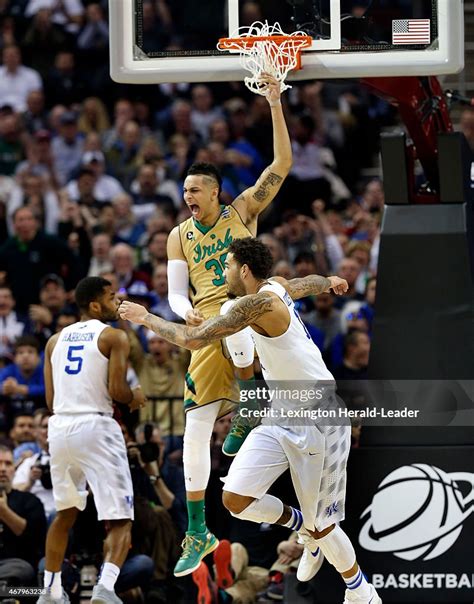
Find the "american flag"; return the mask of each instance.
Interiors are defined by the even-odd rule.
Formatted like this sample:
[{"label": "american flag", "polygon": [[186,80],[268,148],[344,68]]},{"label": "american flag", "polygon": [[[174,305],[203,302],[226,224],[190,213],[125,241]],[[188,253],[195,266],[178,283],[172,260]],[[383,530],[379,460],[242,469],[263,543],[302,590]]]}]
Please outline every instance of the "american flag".
[{"label": "american flag", "polygon": [[431,38],[430,26],[431,24],[429,19],[407,19],[403,20],[392,20],[392,45],[430,44]]}]

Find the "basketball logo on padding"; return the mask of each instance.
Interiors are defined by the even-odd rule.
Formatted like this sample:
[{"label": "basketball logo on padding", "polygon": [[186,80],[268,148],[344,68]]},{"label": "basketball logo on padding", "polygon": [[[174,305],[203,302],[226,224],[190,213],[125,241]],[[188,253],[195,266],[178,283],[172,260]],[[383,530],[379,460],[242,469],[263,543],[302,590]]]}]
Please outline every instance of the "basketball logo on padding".
[{"label": "basketball logo on padding", "polygon": [[[390,553],[399,558],[407,560],[429,560],[440,556],[449,550],[458,538],[462,530],[464,522],[474,509],[474,474],[466,472],[447,473],[437,467],[425,464],[414,464],[396,469],[383,479],[379,485],[371,503],[361,515],[364,523],[359,535],[359,542],[362,547],[373,552]],[[461,483],[468,483],[468,492],[460,487]]]}]

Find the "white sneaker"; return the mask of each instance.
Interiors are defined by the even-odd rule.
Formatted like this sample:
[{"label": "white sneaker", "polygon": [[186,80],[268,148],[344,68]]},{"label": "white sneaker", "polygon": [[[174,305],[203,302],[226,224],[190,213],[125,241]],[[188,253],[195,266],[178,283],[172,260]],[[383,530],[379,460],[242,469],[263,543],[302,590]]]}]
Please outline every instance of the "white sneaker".
[{"label": "white sneaker", "polygon": [[304,582],[311,580],[317,573],[321,567],[324,560],[324,556],[321,550],[318,546],[314,538],[309,534],[305,532],[298,532],[298,541],[304,545],[304,550],[297,569],[297,580]]},{"label": "white sneaker", "polygon": [[115,591],[111,591],[106,589],[104,585],[99,583],[94,586],[91,600],[91,604],[123,604],[122,600],[116,595]]},{"label": "white sneaker", "polygon": [[344,603],[342,604],[382,604],[382,600],[376,591],[373,585],[369,583],[370,592],[368,597],[361,597],[352,590],[346,589]]}]

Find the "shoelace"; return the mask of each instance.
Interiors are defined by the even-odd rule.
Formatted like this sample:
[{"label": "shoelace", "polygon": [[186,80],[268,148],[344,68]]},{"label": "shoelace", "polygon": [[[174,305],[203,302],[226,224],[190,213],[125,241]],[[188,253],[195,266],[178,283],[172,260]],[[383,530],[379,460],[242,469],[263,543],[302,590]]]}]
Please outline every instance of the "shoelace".
[{"label": "shoelace", "polygon": [[190,556],[193,548],[197,551],[200,540],[195,537],[196,536],[190,535],[186,535],[181,545],[183,549],[183,552],[181,558],[186,558]]},{"label": "shoelace", "polygon": [[248,423],[238,414],[232,418],[231,422],[231,426],[230,433],[238,437],[243,437],[245,432],[249,427]]}]

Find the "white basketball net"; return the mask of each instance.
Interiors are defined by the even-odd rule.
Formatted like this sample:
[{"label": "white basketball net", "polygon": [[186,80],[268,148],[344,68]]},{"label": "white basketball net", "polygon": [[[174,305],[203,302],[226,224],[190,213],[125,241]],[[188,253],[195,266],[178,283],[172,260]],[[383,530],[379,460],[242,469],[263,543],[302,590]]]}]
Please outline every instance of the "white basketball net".
[{"label": "white basketball net", "polygon": [[242,38],[258,36],[288,36],[287,40],[280,41],[268,40],[256,41],[248,47],[236,43],[232,46],[232,42],[219,43],[217,47],[220,50],[238,50],[240,54],[240,61],[243,68],[252,73],[251,77],[247,76],[243,79],[246,85],[252,92],[265,96],[266,90],[260,79],[262,73],[268,73],[277,79],[280,83],[280,92],[292,87],[284,82],[289,71],[295,68],[298,64],[297,49],[308,44],[300,39],[292,39],[293,36],[308,36],[304,31],[298,31],[288,35],[283,32],[279,23],[272,25],[258,21],[249,26],[240,27],[232,34],[231,38]]}]

